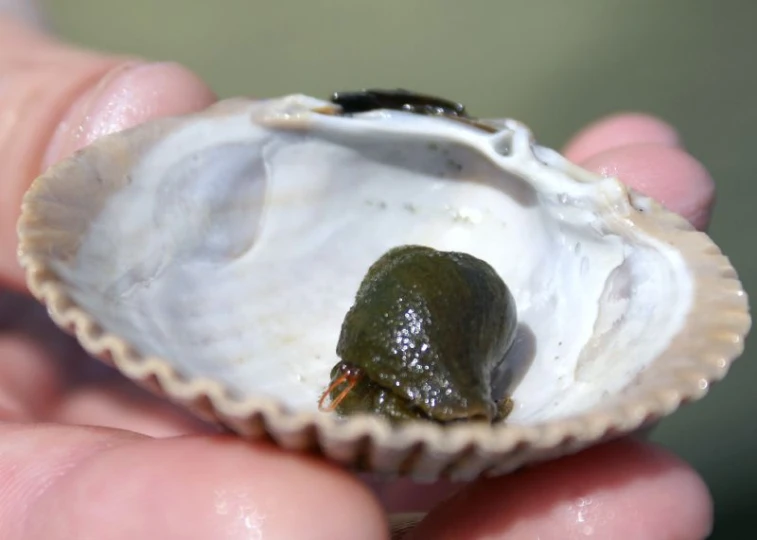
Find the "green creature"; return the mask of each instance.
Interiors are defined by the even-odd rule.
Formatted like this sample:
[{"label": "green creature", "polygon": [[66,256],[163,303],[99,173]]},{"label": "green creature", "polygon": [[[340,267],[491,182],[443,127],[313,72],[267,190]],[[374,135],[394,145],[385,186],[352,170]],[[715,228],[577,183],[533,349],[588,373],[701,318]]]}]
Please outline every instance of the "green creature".
[{"label": "green creature", "polygon": [[509,397],[497,403],[492,397],[492,377],[514,341],[517,322],[517,313],[513,297],[505,284],[490,265],[468,254],[438,251],[424,246],[402,246],[389,251],[370,267],[358,290],[354,304],[346,315],[337,347],[340,360],[332,370],[330,385],[321,398],[320,408],[343,415],[365,412],[383,415],[393,421],[421,419],[443,423],[463,420],[498,421],[507,416],[513,407]]}]

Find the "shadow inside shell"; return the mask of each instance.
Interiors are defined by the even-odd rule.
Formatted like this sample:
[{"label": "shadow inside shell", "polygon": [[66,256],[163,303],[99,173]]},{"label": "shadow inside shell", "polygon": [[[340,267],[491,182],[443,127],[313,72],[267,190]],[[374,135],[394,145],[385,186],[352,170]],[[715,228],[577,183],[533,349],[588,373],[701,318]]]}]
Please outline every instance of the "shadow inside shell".
[{"label": "shadow inside shell", "polygon": [[528,325],[519,322],[516,329],[516,334],[513,344],[505,356],[504,360],[495,371],[492,383],[492,394],[494,399],[498,401],[507,396],[511,396],[518,385],[521,381],[532,364],[536,355],[537,346],[535,335]]}]

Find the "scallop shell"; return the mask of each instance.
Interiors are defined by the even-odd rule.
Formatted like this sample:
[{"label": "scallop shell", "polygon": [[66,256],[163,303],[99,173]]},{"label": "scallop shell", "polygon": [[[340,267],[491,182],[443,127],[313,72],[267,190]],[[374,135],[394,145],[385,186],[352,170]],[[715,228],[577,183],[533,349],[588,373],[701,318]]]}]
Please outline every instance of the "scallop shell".
[{"label": "scallop shell", "polygon": [[[506,473],[528,463],[554,458],[650,425],[688,401],[702,398],[741,352],[751,322],[745,293],[734,269],[709,237],[649,198],[629,190],[616,179],[591,174],[534,141],[527,127],[513,120],[474,123],[386,109],[345,116],[333,103],[298,95],[260,101],[230,99],[192,116],[158,120],[99,140],[37,178],[25,197],[19,227],[19,254],[30,288],[59,326],[75,334],[84,348],[138,383],[247,438],[270,438],[284,448],[314,453],[353,468],[386,476],[406,475],[422,481],[445,477],[459,480]],[[371,414],[342,419],[317,411],[317,397],[328,384],[339,327],[367,267],[388,248],[407,242],[467,252],[490,262],[513,291],[524,328],[515,343],[505,383],[517,406],[503,424],[464,423],[445,426],[419,421],[395,426]]]}]

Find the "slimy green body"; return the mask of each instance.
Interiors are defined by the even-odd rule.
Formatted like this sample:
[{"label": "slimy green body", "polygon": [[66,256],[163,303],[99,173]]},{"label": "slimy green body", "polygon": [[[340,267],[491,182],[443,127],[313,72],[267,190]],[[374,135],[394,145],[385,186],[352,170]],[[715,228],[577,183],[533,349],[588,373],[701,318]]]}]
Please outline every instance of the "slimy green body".
[{"label": "slimy green body", "polygon": [[[351,373],[352,387],[336,403],[335,411],[342,416],[367,411],[396,420],[417,418],[442,422],[473,419],[492,421],[500,419],[508,413],[511,406],[509,398],[497,403],[492,397],[492,377],[495,370],[503,361],[514,339],[517,322],[515,302],[507,286],[490,265],[468,254],[438,251],[424,246],[402,246],[389,251],[370,267],[358,290],[354,304],[345,317],[337,347],[337,353],[341,360],[331,372],[332,383],[345,373]],[[332,401],[340,395],[340,386],[333,384],[329,391]]]}]

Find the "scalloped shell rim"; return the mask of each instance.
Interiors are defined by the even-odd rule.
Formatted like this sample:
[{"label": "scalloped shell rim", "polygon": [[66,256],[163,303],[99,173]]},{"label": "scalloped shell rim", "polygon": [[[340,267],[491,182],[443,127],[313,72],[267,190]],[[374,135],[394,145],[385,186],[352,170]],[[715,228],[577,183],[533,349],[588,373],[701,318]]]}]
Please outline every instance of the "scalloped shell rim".
[{"label": "scalloped shell rim", "polygon": [[[88,353],[105,360],[130,378],[157,393],[190,408],[206,419],[214,420],[245,437],[268,436],[286,448],[320,453],[338,462],[387,475],[404,474],[426,481],[445,476],[463,481],[480,475],[503,474],[532,461],[554,458],[633,431],[677,409],[682,403],[703,398],[712,384],[725,376],[733,360],[743,352],[744,338],[751,326],[747,296],[730,262],[706,234],[695,231],[685,219],[666,210],[661,205],[629,190],[631,203],[644,199],[644,212],[634,204],[643,227],[656,227],[655,235],[679,247],[694,274],[696,291],[706,290],[709,301],[696,296],[687,335],[706,336],[705,346],[692,353],[680,344],[681,335],[651,369],[674,377],[675,386],[653,386],[633,399],[611,408],[532,426],[511,425],[491,426],[464,424],[443,428],[418,422],[394,427],[381,418],[362,416],[341,420],[322,414],[289,411],[273,398],[238,399],[224,390],[218,382],[203,378],[185,380],[162,358],[140,358],[121,338],[107,333],[68,297],[62,283],[33,254],[34,236],[26,233],[35,221],[35,193],[64,168],[68,160],[55,166],[35,181],[25,196],[18,226],[20,263],[25,270],[29,291],[44,305],[57,325],[74,334]],[[685,356],[683,364],[665,368],[665,357],[678,358]],[[103,138],[94,146],[108,145],[108,138],[129,136],[133,129]],[[80,156],[92,151],[92,145],[76,154]]]}]

